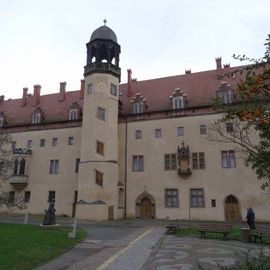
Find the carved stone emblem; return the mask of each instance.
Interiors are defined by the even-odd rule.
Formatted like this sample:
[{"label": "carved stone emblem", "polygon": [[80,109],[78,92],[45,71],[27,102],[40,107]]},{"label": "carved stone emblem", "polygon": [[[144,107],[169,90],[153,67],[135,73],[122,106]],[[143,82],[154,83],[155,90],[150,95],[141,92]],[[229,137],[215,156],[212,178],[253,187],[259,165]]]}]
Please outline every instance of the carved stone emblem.
[{"label": "carved stone emblem", "polygon": [[191,175],[192,172],[191,171],[189,167],[189,163],[190,155],[189,148],[187,145],[186,147],[183,141],[181,147],[178,146],[178,173],[181,177],[185,178]]}]

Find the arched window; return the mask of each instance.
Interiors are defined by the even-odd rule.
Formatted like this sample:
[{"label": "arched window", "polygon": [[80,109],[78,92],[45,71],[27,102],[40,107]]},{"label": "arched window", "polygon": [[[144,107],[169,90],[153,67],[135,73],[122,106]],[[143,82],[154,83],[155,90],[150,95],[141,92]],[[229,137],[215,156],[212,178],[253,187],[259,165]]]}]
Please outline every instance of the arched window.
[{"label": "arched window", "polygon": [[23,158],[20,163],[20,166],[19,175],[24,175],[25,173],[25,168],[26,162],[24,158]]}]

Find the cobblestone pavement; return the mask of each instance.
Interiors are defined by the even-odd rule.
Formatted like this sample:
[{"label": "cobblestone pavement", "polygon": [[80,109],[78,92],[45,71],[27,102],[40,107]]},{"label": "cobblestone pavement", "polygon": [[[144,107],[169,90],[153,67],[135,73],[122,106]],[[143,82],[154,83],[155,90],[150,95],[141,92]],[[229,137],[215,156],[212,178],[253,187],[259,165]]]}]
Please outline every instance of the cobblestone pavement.
[{"label": "cobblestone pavement", "polygon": [[171,235],[169,235],[164,237],[159,247],[146,266],[144,270],[194,270],[199,269],[200,264],[204,269],[214,270],[219,269],[218,265],[227,266],[234,264],[237,259],[248,253],[255,256],[262,252],[266,255],[270,256],[270,250],[269,246],[263,246],[256,244],[246,244],[235,241],[227,241],[203,239],[187,237],[178,237]]}]

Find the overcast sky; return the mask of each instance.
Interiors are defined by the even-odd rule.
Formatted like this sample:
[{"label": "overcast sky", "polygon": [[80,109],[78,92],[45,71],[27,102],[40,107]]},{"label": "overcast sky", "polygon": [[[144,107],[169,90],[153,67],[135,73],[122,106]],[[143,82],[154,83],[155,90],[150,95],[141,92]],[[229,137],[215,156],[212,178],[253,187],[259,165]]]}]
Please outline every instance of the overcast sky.
[{"label": "overcast sky", "polygon": [[116,34],[121,47],[120,64],[122,71],[122,82],[127,82],[127,68],[132,68],[134,79],[143,80],[181,74],[188,68],[194,72],[215,69],[215,57],[221,56],[223,64],[229,63],[233,66],[241,64],[230,57],[235,53],[248,55],[252,57],[261,57],[264,52],[263,44],[270,30],[270,0],[228,0],[224,1],[214,0],[0,0],[0,95],[5,95],[5,99],[22,97],[22,87],[28,87],[31,94],[35,83],[42,85],[41,94],[54,93],[59,91],[59,82],[66,81],[68,91],[80,89],[80,81],[83,77],[83,68],[86,62],[86,44],[89,40],[92,32],[103,24],[103,18],[107,19],[107,24]]}]

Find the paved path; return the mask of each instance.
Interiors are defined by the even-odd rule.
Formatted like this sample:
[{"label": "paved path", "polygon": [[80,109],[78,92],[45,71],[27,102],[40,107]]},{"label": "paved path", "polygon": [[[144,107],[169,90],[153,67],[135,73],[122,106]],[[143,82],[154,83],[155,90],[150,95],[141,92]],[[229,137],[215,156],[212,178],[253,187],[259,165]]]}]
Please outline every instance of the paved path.
[{"label": "paved path", "polygon": [[176,237],[172,235],[169,235],[164,237],[159,247],[149,260],[148,264],[143,269],[148,270],[197,270],[199,264],[205,268],[202,269],[212,270],[221,269],[216,265],[228,266],[234,264],[238,258],[248,253],[252,255],[258,255],[262,250],[265,255],[270,256],[270,246],[263,246],[256,244],[246,244],[236,241],[228,241],[204,239],[193,237]]}]

